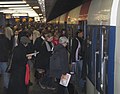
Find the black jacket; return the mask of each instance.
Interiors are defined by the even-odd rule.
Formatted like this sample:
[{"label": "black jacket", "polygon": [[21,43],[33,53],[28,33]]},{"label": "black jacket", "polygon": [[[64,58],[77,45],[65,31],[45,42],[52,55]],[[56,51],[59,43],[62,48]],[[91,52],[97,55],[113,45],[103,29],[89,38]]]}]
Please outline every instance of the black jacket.
[{"label": "black jacket", "polygon": [[[71,54],[72,62],[76,62],[76,58],[77,58],[81,59],[79,57],[80,55],[83,59],[84,53],[84,46],[83,41],[85,41],[81,38],[77,37],[78,38],[74,38],[72,41],[72,50]],[[80,42],[80,46],[79,48],[79,44]],[[77,52],[77,50],[78,50],[78,51]]]},{"label": "black jacket", "polygon": [[8,62],[8,59],[11,47],[10,46],[10,42],[8,38],[6,38],[4,34],[0,34],[0,62]]},{"label": "black jacket", "polygon": [[[34,45],[35,49],[35,50],[39,52],[39,55],[38,53],[35,59],[35,64],[34,65],[36,69],[39,68],[47,70],[49,69],[50,56],[51,56],[52,51],[48,51],[44,40],[42,38],[38,38],[35,43]],[[48,42],[48,45],[49,43],[51,50],[52,48],[51,42]]]},{"label": "black jacket", "polygon": [[27,86],[25,84],[25,75],[26,71],[27,57],[26,58],[27,51],[26,47],[20,43],[19,45],[14,48],[13,53],[12,67],[11,71],[11,75],[8,88],[8,94],[27,94]]}]

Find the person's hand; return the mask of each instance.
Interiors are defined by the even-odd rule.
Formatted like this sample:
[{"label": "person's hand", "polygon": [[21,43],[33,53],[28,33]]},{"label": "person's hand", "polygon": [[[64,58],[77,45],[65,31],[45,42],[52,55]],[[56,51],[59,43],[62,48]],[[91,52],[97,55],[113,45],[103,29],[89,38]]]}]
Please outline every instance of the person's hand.
[{"label": "person's hand", "polygon": [[28,54],[29,55],[26,55],[28,60],[32,59],[32,55]]}]

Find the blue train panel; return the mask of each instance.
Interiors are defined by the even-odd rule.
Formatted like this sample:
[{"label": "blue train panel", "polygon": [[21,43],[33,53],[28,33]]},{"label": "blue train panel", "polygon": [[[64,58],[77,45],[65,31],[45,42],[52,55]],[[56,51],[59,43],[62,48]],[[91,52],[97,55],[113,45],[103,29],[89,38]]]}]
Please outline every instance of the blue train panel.
[{"label": "blue train panel", "polygon": [[115,27],[105,26],[100,26],[91,25],[87,26],[86,41],[87,42],[86,57],[85,55],[87,65],[88,67],[88,77],[95,87],[98,92],[105,94],[114,94],[114,59],[115,43]]}]

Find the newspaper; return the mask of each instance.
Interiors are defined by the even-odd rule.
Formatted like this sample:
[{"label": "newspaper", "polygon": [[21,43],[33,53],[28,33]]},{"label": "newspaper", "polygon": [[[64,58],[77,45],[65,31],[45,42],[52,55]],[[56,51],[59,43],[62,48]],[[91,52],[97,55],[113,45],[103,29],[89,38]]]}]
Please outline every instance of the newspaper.
[{"label": "newspaper", "polygon": [[59,85],[60,84],[64,86],[67,87],[71,77],[71,74],[67,73],[64,78],[61,77]]},{"label": "newspaper", "polygon": [[28,54],[25,56],[35,56],[36,58],[36,55],[40,52],[35,52],[33,53]]}]

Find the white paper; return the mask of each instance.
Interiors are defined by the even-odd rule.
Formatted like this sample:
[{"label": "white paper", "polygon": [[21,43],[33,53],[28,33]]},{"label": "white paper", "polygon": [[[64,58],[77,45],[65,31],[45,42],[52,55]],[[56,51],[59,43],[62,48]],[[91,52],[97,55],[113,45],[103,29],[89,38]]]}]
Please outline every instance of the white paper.
[{"label": "white paper", "polygon": [[60,83],[58,83],[64,86],[67,87],[71,77],[71,76],[72,75],[67,73],[65,78],[64,79],[62,78],[60,79]]},{"label": "white paper", "polygon": [[35,52],[33,53],[28,54],[25,56],[35,56],[36,58],[36,55],[40,52]]}]

